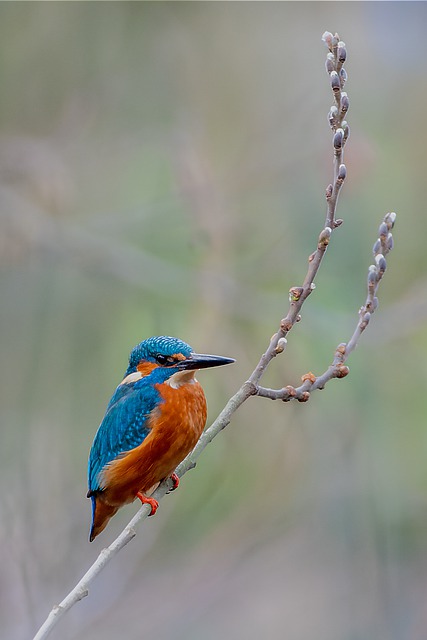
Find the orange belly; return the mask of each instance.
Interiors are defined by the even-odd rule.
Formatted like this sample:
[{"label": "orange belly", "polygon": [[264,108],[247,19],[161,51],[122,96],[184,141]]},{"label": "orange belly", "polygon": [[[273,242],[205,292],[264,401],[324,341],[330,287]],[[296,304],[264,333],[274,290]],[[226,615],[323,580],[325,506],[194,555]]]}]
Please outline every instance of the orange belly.
[{"label": "orange belly", "polygon": [[207,414],[206,400],[201,385],[193,379],[175,389],[168,384],[156,385],[163,401],[150,417],[149,424],[151,431],[142,443],[134,449],[125,453],[107,465],[103,473],[103,486],[102,499],[110,505],[119,506],[133,501],[137,493],[150,494],[162,480],[170,476],[178,465],[195,446],[205,426]]}]

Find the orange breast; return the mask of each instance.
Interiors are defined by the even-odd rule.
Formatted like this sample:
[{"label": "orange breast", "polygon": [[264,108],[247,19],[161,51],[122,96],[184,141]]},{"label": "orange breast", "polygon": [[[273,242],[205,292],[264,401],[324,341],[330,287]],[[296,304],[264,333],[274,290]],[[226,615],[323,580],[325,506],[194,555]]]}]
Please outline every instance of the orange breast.
[{"label": "orange breast", "polygon": [[137,492],[148,493],[162,480],[171,475],[177,466],[193,448],[197,442],[205,426],[207,414],[206,400],[201,385],[192,377],[188,382],[175,388],[168,384],[156,385],[163,401],[153,413],[149,421],[150,433],[138,447],[124,454],[118,459],[109,464],[104,473],[105,490],[102,497],[110,504],[119,505],[133,501]]}]

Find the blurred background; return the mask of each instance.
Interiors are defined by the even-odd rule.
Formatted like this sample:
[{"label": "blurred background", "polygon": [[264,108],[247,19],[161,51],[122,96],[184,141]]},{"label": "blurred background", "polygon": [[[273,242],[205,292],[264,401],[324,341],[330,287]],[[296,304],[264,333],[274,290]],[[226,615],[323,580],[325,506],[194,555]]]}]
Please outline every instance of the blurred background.
[{"label": "blurred background", "polygon": [[351,135],[346,151],[347,177],[337,213],[345,222],[334,236],[311,297],[282,357],[276,359],[263,382],[269,386],[297,385],[308,369],[319,375],[330,363],[337,343],[350,339],[365,295],[366,276],[379,223],[387,211],[397,211],[396,244],[380,294],[380,308],[350,361],[350,377],[332,382],[305,405],[250,399],[200,458],[199,464],[92,585],[90,596],[73,608],[51,635],[52,639],[254,640],[261,637],[271,640],[421,640],[427,638],[427,488],[426,369],[427,263],[425,246],[427,5],[423,3],[2,3],[0,10],[0,147],[1,497],[0,637],[11,640],[31,638],[54,604],[60,601],[135,513],[138,504],[122,509],[95,543],[89,544],[90,503],[85,497],[87,453],[108,401],[125,370],[129,350],[152,334],[178,335],[197,350],[236,357],[235,366],[199,374],[208,396],[210,421],[251,372],[287,310],[288,288],[301,283],[325,217],[324,190],[331,178],[332,148],[327,116],[331,102],[321,33],[336,30],[347,44]]}]

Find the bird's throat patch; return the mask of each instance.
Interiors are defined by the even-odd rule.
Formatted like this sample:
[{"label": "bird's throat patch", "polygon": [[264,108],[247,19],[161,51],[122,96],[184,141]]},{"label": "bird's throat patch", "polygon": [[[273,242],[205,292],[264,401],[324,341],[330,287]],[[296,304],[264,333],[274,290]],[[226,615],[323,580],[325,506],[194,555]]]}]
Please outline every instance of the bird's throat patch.
[{"label": "bird's throat patch", "polygon": [[171,376],[166,382],[170,387],[174,389],[178,389],[186,384],[191,384],[195,382],[195,370],[184,370],[182,371],[178,371]]}]

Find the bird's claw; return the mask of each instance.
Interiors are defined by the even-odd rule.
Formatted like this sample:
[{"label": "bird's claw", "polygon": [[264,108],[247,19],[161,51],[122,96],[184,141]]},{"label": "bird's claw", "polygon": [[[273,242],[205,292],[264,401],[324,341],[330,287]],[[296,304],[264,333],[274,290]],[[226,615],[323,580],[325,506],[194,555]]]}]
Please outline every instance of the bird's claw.
[{"label": "bird's claw", "polygon": [[173,484],[172,489],[171,487],[170,491],[173,491],[177,489],[180,483],[180,479],[176,473],[172,473],[170,477],[171,481],[172,479]]},{"label": "bird's claw", "polygon": [[168,494],[178,488],[180,481],[180,480],[176,473],[173,473],[169,478],[171,481],[172,479],[172,487],[168,488],[167,492],[166,493]]},{"label": "bird's claw", "polygon": [[159,504],[157,500],[153,498],[148,497],[143,494],[139,492],[135,496],[140,500],[142,504],[149,504],[151,507],[151,511],[149,515],[149,516],[153,516],[156,512],[158,508]]}]

